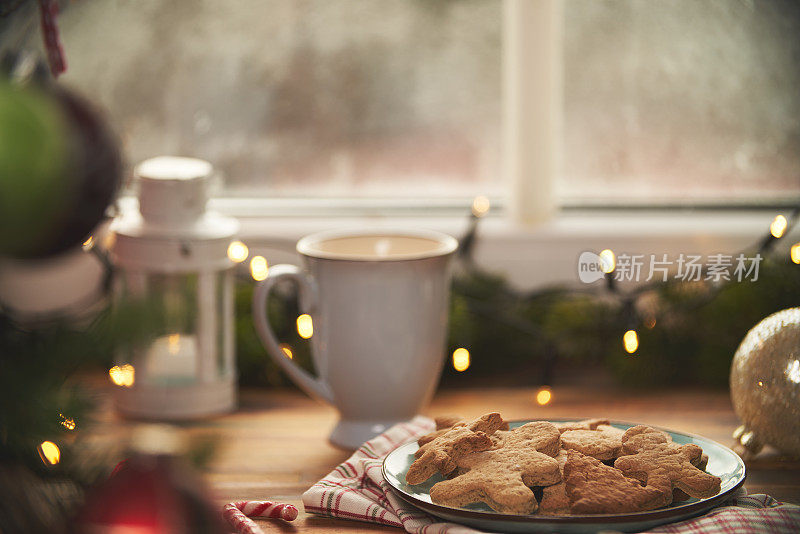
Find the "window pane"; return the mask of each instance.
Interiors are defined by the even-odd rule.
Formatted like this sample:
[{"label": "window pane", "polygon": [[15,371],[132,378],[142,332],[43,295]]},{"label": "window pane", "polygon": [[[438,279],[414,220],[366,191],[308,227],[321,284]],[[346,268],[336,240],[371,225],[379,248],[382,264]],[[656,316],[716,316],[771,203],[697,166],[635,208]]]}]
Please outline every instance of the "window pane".
[{"label": "window pane", "polygon": [[[225,194],[316,197],[335,196],[442,196],[504,193],[500,156],[502,0],[86,0],[70,4],[59,21],[70,68],[63,78],[108,109],[132,163],[165,152],[209,158],[223,173]],[[800,197],[800,5],[793,0],[727,1],[705,0],[569,0],[564,3],[564,174],[557,187],[564,202],[758,201]]]},{"label": "window pane", "polygon": [[132,162],[166,152],[209,159],[223,172],[226,194],[327,196],[465,195],[499,191],[501,48],[501,0],[224,0],[89,0],[70,4],[59,21],[70,69],[62,78],[108,109]]},{"label": "window pane", "polygon": [[800,196],[800,11],[800,4],[794,1],[720,1],[674,0],[655,2],[643,0],[618,1],[572,0],[565,3],[565,104],[564,175],[560,191],[565,200],[646,200],[777,199]]}]

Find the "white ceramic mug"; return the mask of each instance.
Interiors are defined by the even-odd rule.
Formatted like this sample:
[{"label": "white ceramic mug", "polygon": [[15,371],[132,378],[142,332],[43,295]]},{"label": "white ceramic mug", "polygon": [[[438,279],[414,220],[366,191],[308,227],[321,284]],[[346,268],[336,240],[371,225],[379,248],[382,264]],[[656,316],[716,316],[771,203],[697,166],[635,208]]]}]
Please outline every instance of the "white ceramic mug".
[{"label": "white ceramic mug", "polygon": [[[332,404],[340,412],[340,419],[330,436],[330,442],[343,447],[355,448],[397,422],[409,419],[428,403],[434,392],[444,362],[450,281],[449,263],[457,247],[456,239],[441,233],[417,230],[376,230],[323,232],[305,237],[298,242],[297,249],[303,260],[304,270],[292,265],[277,265],[270,268],[268,277],[256,287],[253,303],[255,327],[270,356],[305,391]],[[313,320],[312,357],[318,376],[311,375],[285,356],[268,322],[265,302],[275,284],[287,278],[299,284],[300,312],[310,314]]]}]

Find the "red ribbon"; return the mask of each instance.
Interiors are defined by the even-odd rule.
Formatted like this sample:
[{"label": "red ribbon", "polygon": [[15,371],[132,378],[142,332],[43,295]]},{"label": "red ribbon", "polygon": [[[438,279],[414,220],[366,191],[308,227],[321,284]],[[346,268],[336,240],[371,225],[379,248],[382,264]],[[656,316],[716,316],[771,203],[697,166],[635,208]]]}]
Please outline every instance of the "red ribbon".
[{"label": "red ribbon", "polygon": [[66,70],[66,62],[56,20],[59,12],[58,4],[56,0],[39,0],[40,8],[42,30],[47,57],[50,70],[53,76],[57,77]]}]

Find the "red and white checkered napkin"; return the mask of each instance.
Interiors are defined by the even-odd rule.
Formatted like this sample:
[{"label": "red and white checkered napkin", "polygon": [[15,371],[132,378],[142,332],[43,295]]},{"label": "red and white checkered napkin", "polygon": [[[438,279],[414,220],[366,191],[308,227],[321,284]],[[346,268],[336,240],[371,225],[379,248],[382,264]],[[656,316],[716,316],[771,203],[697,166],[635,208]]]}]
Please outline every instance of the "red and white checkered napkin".
[{"label": "red and white checkered napkin", "polygon": [[648,533],[687,534],[724,534],[747,533],[800,533],[800,506],[780,502],[765,494],[747,494],[743,487],[739,492],[732,498],[704,515],[681,522],[657,527]]},{"label": "red and white checkered napkin", "polygon": [[339,518],[373,522],[403,528],[409,533],[440,534],[474,534],[478,531],[462,525],[444,522],[411,506],[394,495],[382,475],[382,463],[385,456],[399,445],[419,438],[435,429],[434,421],[418,415],[411,421],[395,425],[382,434],[365,443],[352,456],[304,493],[302,499],[306,512]]},{"label": "red and white checkered napkin", "polygon": [[[395,496],[382,476],[382,459],[396,447],[430,432],[435,428],[433,421],[420,415],[408,422],[396,425],[377,437],[367,442],[347,460],[305,492],[302,499],[306,512],[337,518],[358,520],[400,527],[413,534],[475,534],[479,531],[463,525],[446,522],[421,511]],[[748,495],[742,491],[721,506],[700,517],[656,528],[651,533],[683,534],[748,533],[753,532],[800,533],[800,506],[781,503],[767,495],[759,494]]]}]

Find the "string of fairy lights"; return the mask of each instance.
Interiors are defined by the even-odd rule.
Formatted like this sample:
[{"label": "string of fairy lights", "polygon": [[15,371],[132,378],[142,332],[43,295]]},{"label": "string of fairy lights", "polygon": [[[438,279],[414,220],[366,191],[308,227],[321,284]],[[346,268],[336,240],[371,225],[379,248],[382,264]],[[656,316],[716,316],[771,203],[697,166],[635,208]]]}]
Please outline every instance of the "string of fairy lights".
[{"label": "string of fairy lights", "polygon": [[[639,349],[638,325],[643,325],[648,328],[653,328],[655,324],[655,317],[642,318],[638,316],[636,302],[639,297],[645,293],[663,285],[677,282],[671,281],[658,281],[642,284],[627,292],[620,290],[614,275],[617,267],[616,256],[610,249],[605,249],[598,254],[606,283],[605,287],[609,293],[618,299],[627,318],[627,323],[631,326],[622,335],[622,344],[625,351],[631,355]],[[753,250],[758,261],[764,258],[783,237],[795,226],[800,215],[800,208],[795,208],[792,212],[789,219],[783,214],[777,214],[771,223],[767,233],[752,246],[745,250]],[[709,265],[701,265],[699,277],[704,285],[703,297],[698,299],[693,303],[693,307],[699,307],[713,300],[728,284],[733,282],[732,278],[724,279],[723,283],[710,282]],[[789,257],[793,263],[800,264],[800,241],[790,247]],[[739,255],[743,256],[745,251],[740,251]]]},{"label": "string of fairy lights", "polygon": [[[617,255],[610,249],[603,249],[598,254],[600,266],[603,272],[604,284],[587,287],[564,288],[565,293],[602,293],[607,297],[616,299],[626,319],[627,328],[621,332],[622,349],[633,356],[639,348],[639,327],[653,328],[656,321],[654,317],[641,317],[636,306],[638,297],[664,284],[677,283],[672,280],[646,283],[624,290],[616,283]],[[462,295],[469,300],[471,311],[489,320],[500,322],[522,333],[545,341],[545,349],[542,384],[534,395],[539,406],[552,402],[551,373],[558,354],[555,344],[547,341],[546,333],[532,322],[505,315],[501,299],[489,304],[468,295]],[[480,220],[489,213],[491,205],[487,196],[477,196],[470,207],[467,232],[460,238],[458,257],[468,272],[483,272],[474,260],[473,254]],[[800,219],[800,208],[795,208],[789,216],[777,214],[772,221],[767,232],[750,250],[764,256],[773,250],[776,244],[788,234]],[[263,255],[253,255],[246,244],[239,240],[231,242],[226,253],[231,261],[238,264],[247,264],[250,277],[257,282],[266,279],[269,273],[269,263]],[[129,387],[134,383],[135,369],[129,364],[111,367],[109,377],[116,386]],[[44,465],[53,466],[61,461],[61,451],[53,441],[44,441],[36,448]],[[466,372],[471,364],[471,354],[468,346],[458,346],[450,354],[450,363],[456,372]],[[314,333],[312,316],[302,313],[296,319],[297,334],[303,339],[310,339]],[[712,300],[727,285],[708,283],[703,279],[705,287],[702,298],[696,300],[693,306],[699,306]],[[524,292],[506,288],[504,297],[521,301],[535,298],[551,289],[545,288]],[[95,245],[94,238],[90,237],[83,244],[83,251],[97,255],[106,267],[110,280],[111,269],[107,257]],[[789,259],[800,266],[800,241],[790,246]],[[77,426],[74,420],[59,413],[61,426],[73,432]],[[287,358],[293,358],[293,347],[284,343],[281,348]],[[107,290],[110,284],[105,283]]]},{"label": "string of fairy lights", "polygon": [[[639,284],[630,289],[624,290],[617,283],[615,275],[618,267],[616,253],[610,249],[605,249],[596,254],[603,273],[604,285],[573,287],[560,285],[558,290],[562,295],[592,293],[616,300],[623,316],[622,323],[626,325],[625,330],[621,332],[622,350],[631,355],[635,354],[640,346],[638,329],[642,327],[653,329],[656,323],[655,315],[641,314],[637,305],[639,298],[647,293],[665,285],[682,283],[674,279],[665,279]],[[537,403],[546,404],[553,398],[549,387],[553,366],[558,356],[558,349],[555,344],[547,341],[546,333],[533,323],[515,318],[511,323],[503,315],[503,308],[507,307],[502,300],[493,300],[488,309],[482,310],[485,317],[515,328],[522,333],[545,341],[545,351],[542,387],[537,394]],[[766,234],[753,245],[738,253],[741,258],[747,250],[759,261],[772,251],[778,241],[785,237],[797,223],[800,216],[800,207],[793,209],[789,217],[780,213],[774,217]],[[473,204],[470,216],[471,221],[468,232],[461,241],[462,247],[460,252],[467,266],[475,271],[481,272],[472,258],[473,246],[476,240],[478,221],[488,211],[485,199],[477,198]],[[733,277],[712,281],[715,277],[709,275],[710,265],[701,265],[697,276],[704,289],[697,292],[702,296],[695,298],[689,307],[696,308],[708,303],[733,281]],[[508,298],[518,301],[530,300],[553,290],[551,286],[528,292],[519,292],[506,288]],[[800,241],[789,248],[789,259],[795,264],[800,264]]]},{"label": "string of fairy lights", "polygon": [[[666,284],[677,283],[673,280],[660,280],[639,284],[630,289],[624,289],[617,283],[615,275],[618,267],[617,256],[611,249],[603,249],[597,254],[605,283],[589,287],[568,287],[561,290],[566,294],[572,293],[581,294],[589,293],[601,294],[618,302],[626,327],[621,333],[621,349],[632,355],[640,349],[639,332],[640,327],[654,328],[656,317],[646,316],[642,317],[637,306],[638,299],[646,293]],[[542,383],[536,394],[536,402],[541,405],[549,404],[553,397],[551,388],[553,368],[558,357],[558,350],[554,343],[547,341],[546,333],[533,322],[504,314],[503,298],[488,304],[468,295],[463,295],[470,304],[470,310],[489,320],[499,322],[516,330],[544,342],[545,350]],[[469,210],[468,228],[459,241],[459,258],[467,272],[478,273],[483,272],[474,259],[473,253],[478,233],[479,221],[489,213],[491,206],[490,200],[482,195],[474,198]],[[796,208],[789,216],[779,214],[775,216],[767,232],[750,250],[763,257],[795,226],[800,215],[800,208]],[[242,241],[233,241],[228,248],[228,256],[232,261],[242,264],[248,260],[249,272],[253,280],[260,281],[267,278],[270,266],[263,255],[250,255],[250,248]],[[703,265],[700,272],[701,283],[705,285],[702,298],[696,299],[693,305],[700,306],[712,300],[727,284],[706,282],[707,266]],[[468,346],[458,346],[450,354],[450,364],[455,371],[463,372],[469,369],[472,357]],[[296,321],[297,331],[301,338],[308,339],[313,336],[313,318],[307,314],[301,314]],[[552,289],[546,288],[525,292],[506,288],[505,298],[520,301],[530,300]],[[791,245],[790,258],[793,263],[800,264],[800,242]],[[287,343],[280,346],[288,358],[293,358],[293,350]]]}]

